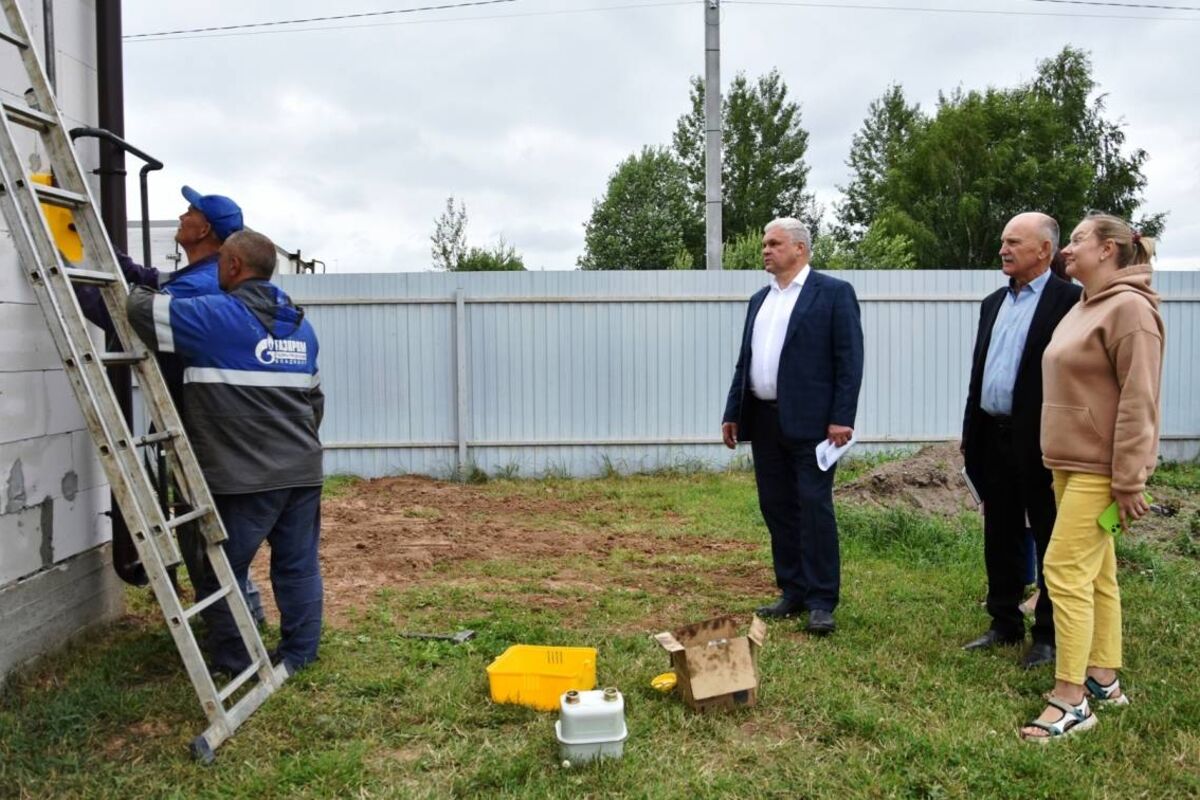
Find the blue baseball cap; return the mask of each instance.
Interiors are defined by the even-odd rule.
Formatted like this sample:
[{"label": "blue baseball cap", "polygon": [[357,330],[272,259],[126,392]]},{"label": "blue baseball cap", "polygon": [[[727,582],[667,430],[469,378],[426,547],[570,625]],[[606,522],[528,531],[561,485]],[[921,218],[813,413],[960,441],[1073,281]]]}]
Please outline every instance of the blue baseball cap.
[{"label": "blue baseball cap", "polygon": [[229,197],[218,195],[203,195],[185,184],[182,188],[182,195],[190,204],[201,212],[212,227],[217,237],[223,241],[230,235],[243,229],[243,217],[241,208]]}]

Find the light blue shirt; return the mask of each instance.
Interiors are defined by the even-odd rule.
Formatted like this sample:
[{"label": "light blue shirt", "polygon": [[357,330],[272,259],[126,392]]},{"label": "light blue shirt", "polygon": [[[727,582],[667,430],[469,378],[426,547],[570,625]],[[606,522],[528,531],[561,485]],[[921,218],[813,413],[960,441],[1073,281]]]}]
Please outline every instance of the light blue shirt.
[{"label": "light blue shirt", "polygon": [[1015,293],[1011,288],[1006,293],[994,323],[982,380],[981,407],[986,413],[993,415],[1011,415],[1014,386],[1032,319],[1043,290],[1052,272],[1048,269]]}]

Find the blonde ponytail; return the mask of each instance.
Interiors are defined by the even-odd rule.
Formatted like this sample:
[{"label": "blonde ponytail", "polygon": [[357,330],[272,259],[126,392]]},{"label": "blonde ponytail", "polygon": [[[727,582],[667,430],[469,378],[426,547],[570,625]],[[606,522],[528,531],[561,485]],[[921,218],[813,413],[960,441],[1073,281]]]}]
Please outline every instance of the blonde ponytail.
[{"label": "blonde ponytail", "polygon": [[1118,269],[1132,265],[1149,264],[1155,255],[1156,241],[1154,237],[1143,236],[1124,220],[1111,214],[1092,212],[1085,219],[1093,224],[1093,232],[1101,241],[1112,240],[1116,246]]}]

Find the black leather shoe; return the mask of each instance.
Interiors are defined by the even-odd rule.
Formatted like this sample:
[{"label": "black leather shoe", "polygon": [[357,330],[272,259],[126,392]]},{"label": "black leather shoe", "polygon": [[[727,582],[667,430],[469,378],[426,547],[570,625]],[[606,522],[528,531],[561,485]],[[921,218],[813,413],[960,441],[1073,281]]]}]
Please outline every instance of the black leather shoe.
[{"label": "black leather shoe", "polygon": [[989,649],[999,646],[1013,646],[1022,644],[1024,640],[1024,636],[1014,637],[1007,637],[1002,635],[993,629],[989,629],[982,636],[962,646],[963,650],[980,650]]},{"label": "black leather shoe", "polygon": [[761,607],[756,610],[757,615],[764,618],[775,619],[780,619],[794,617],[801,615],[805,609],[803,604],[785,597],[781,597],[775,603]]},{"label": "black leather shoe", "polygon": [[1021,660],[1021,666],[1028,670],[1047,665],[1051,665],[1055,663],[1056,659],[1056,650],[1055,646],[1047,643],[1034,642],[1028,651]]},{"label": "black leather shoe", "polygon": [[816,635],[828,635],[836,630],[836,624],[834,619],[833,612],[819,609],[813,609],[810,612],[808,621],[805,630],[809,633]]}]

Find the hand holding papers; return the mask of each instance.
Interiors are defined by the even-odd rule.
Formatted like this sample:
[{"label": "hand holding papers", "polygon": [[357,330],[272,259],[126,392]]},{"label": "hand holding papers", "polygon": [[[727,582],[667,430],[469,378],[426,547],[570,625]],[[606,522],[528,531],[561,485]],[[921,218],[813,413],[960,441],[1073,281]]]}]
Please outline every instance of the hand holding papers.
[{"label": "hand holding papers", "polygon": [[844,445],[840,446],[835,445],[828,439],[822,440],[816,447],[815,452],[818,466],[823,471],[828,471],[840,458],[856,441],[852,436]]}]

